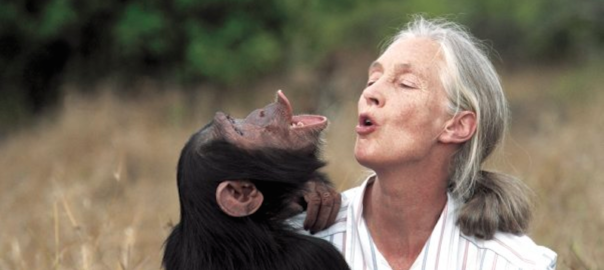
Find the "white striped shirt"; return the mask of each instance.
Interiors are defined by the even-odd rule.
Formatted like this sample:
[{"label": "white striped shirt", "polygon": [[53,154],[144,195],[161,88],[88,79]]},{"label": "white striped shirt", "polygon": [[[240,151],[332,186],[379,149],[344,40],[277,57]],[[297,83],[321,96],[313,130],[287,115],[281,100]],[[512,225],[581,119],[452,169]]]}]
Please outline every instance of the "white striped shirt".
[{"label": "white striped shirt", "polygon": [[[447,203],[429,238],[411,268],[412,270],[435,269],[555,269],[556,265],[557,254],[548,248],[536,245],[528,236],[518,236],[506,233],[496,233],[493,239],[489,240],[478,239],[472,236],[464,235],[456,224],[457,217],[456,210],[460,204],[449,195]],[[331,242],[341,252],[352,269],[369,270],[387,270],[391,268],[374,243],[362,215],[365,187],[375,178],[369,177],[361,186],[345,191],[342,195],[342,205],[335,224],[329,228],[313,235]],[[301,231],[304,214],[292,218],[292,225]]]}]

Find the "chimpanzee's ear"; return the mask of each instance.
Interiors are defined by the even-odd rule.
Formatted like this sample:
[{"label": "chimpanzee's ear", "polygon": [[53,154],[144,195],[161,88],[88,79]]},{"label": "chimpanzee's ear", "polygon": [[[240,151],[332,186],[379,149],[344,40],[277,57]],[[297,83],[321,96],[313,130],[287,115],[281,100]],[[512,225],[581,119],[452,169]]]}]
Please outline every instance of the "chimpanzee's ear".
[{"label": "chimpanzee's ear", "polygon": [[216,191],[216,199],[218,204],[222,211],[228,215],[235,217],[242,217],[250,215],[257,211],[260,207],[263,201],[263,194],[258,190],[256,188],[254,184],[248,181],[242,180],[226,180],[219,184]]}]

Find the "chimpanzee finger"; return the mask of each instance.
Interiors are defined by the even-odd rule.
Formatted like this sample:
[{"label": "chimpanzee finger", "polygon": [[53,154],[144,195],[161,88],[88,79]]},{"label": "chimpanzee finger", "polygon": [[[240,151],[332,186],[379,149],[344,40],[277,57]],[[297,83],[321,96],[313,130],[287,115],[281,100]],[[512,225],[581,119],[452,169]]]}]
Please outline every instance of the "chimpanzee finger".
[{"label": "chimpanzee finger", "polygon": [[334,201],[333,206],[331,210],[331,213],[327,222],[326,226],[328,227],[334,224],[340,209],[341,205],[341,194],[336,191],[337,190],[331,189],[332,194],[334,199],[332,200]]},{"label": "chimpanzee finger", "polygon": [[307,203],[307,208],[306,217],[303,226],[306,231],[314,227],[318,217],[320,211],[321,205],[321,199],[320,194],[316,191],[317,183],[313,181],[309,181],[306,185],[307,189],[304,195],[304,198]]},{"label": "chimpanzee finger", "polygon": [[325,229],[329,224],[328,224],[330,217],[334,204],[334,199],[331,188],[324,183],[317,183],[316,188],[317,192],[320,196],[321,200],[321,207],[320,207],[317,219],[313,226],[310,228],[310,232],[313,233]]},{"label": "chimpanzee finger", "polygon": [[[290,214],[292,216],[296,215],[304,211],[304,209],[302,205],[299,202],[293,201],[289,203],[289,205],[290,213],[287,214]],[[289,217],[288,215],[287,217]]]}]

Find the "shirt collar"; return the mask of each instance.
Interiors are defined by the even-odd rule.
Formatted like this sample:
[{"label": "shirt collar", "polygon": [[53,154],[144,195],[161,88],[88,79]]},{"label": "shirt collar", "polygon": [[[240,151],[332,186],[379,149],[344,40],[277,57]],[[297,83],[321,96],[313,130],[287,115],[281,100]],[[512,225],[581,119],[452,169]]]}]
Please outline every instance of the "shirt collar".
[{"label": "shirt collar", "polygon": [[[361,265],[370,269],[374,269],[373,265],[380,264],[380,262],[386,262],[375,246],[367,228],[363,215],[363,200],[367,186],[375,181],[375,174],[371,174],[359,187],[359,190],[353,194],[350,199],[350,206],[347,213],[349,220],[346,232],[347,244],[352,245],[348,248],[345,248],[345,257],[356,266]],[[447,202],[430,236],[412,267],[412,269],[422,264],[422,258],[427,257],[426,253],[433,252],[438,248],[437,257],[447,258],[452,250],[439,248],[443,245],[443,239],[447,239],[446,242],[450,245],[450,240],[454,240],[459,233],[459,229],[456,225],[457,215],[457,210],[460,203],[449,193],[447,193]]]}]

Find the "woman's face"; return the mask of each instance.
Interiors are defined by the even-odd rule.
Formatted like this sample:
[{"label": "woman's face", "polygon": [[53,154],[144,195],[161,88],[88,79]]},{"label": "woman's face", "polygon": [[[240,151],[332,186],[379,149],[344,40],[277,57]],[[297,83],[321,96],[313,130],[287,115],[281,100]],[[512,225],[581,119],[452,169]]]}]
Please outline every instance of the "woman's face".
[{"label": "woman's face", "polygon": [[355,149],[355,156],[359,163],[369,168],[376,170],[394,165],[410,164],[427,158],[438,143],[438,138],[445,126],[445,121],[451,118],[446,109],[448,104],[446,95],[439,76],[439,68],[443,63],[442,55],[439,50],[439,45],[433,41],[425,38],[411,38],[396,41],[370,66],[368,82],[366,87],[360,97],[358,104],[359,122],[356,128],[357,134]]}]

